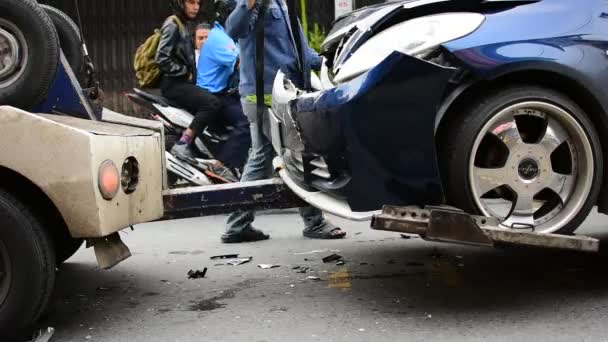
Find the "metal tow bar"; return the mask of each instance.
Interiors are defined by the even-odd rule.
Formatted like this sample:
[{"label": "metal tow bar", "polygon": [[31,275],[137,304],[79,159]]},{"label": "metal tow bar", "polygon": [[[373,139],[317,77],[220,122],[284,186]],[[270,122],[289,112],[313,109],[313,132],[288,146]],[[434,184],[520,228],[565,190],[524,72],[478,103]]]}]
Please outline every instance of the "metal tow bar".
[{"label": "metal tow bar", "polygon": [[285,185],[281,179],[275,178],[274,179],[217,185],[211,185],[172,189],[163,192],[163,198],[165,214],[161,220],[167,220],[223,214],[227,214],[239,210],[261,210],[297,208],[307,205]]},{"label": "metal tow bar", "polygon": [[394,231],[403,233],[416,234],[429,241],[443,242],[493,247],[497,243],[579,251],[595,253],[599,251],[599,240],[584,236],[571,236],[552,234],[545,234],[527,230],[500,228],[498,219],[494,218],[470,215],[458,209],[447,207],[426,207],[422,209],[418,207],[406,207],[384,206],[382,214],[374,216],[371,224],[373,229],[380,230]]}]

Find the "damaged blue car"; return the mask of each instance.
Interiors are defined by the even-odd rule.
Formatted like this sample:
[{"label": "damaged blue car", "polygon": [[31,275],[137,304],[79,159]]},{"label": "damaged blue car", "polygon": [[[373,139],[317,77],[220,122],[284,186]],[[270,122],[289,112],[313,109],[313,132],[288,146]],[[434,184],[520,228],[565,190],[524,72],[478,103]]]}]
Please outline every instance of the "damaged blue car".
[{"label": "damaged blue car", "polygon": [[324,64],[314,91],[299,90],[280,71],[275,80],[272,113],[268,130],[279,157],[275,161],[282,177],[292,190],[309,203],[331,213],[354,220],[367,220],[385,205],[450,205],[472,213],[499,218],[502,228],[532,229],[538,232],[568,234],[576,230],[596,205],[601,213],[608,213],[608,192],[603,165],[608,153],[608,2],[601,0],[403,0],[363,8],[337,20],[323,45]]}]

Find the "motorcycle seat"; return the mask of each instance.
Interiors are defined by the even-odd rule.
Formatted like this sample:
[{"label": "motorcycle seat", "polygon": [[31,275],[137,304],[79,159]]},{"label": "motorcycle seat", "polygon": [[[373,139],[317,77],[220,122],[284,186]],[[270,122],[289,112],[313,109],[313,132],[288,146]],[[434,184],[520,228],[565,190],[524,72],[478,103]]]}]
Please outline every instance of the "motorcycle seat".
[{"label": "motorcycle seat", "polygon": [[138,95],[148,100],[159,104],[165,107],[175,107],[179,108],[184,109],[184,108],[164,97],[160,93],[160,89],[150,89],[146,91],[137,88],[133,88],[133,91]]}]

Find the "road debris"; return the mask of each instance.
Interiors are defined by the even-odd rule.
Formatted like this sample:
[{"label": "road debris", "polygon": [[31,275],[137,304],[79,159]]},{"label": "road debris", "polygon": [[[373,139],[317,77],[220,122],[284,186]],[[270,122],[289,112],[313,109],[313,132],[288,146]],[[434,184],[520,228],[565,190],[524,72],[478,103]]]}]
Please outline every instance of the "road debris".
[{"label": "road debris", "polygon": [[346,263],[342,260],[340,260],[336,262],[337,263],[335,264],[340,266],[345,264]]},{"label": "road debris", "polygon": [[319,281],[321,280],[321,278],[316,276],[308,276],[307,278],[308,280]]},{"label": "road debris", "polygon": [[339,253],[340,251],[341,250],[327,249],[322,249],[320,250],[315,250],[307,252],[302,252],[294,253],[294,255],[304,255],[320,253],[325,253],[329,252],[334,253]]},{"label": "road debris", "polygon": [[332,254],[328,256],[327,256],[322,259],[324,263],[330,263],[328,262],[338,261],[343,259],[343,257],[337,254]]},{"label": "road debris", "polygon": [[254,258],[252,257],[246,257],[248,258],[233,259],[227,262],[227,264],[235,266],[241,265],[249,262]]},{"label": "road debris", "polygon": [[359,331],[361,332],[365,332],[365,329],[364,328],[360,328]]},{"label": "road debris", "polygon": [[89,335],[85,336],[86,341],[87,340],[89,340],[93,337],[90,335]]},{"label": "road debris", "polygon": [[299,266],[292,268],[297,271],[295,272],[298,273],[303,274],[308,272],[308,271],[312,269],[310,267],[302,266]]},{"label": "road debris", "polygon": [[224,259],[235,259],[239,257],[239,254],[227,254],[223,255],[219,255],[210,257],[211,260]]},{"label": "road debris", "polygon": [[97,290],[100,291],[109,291],[110,289],[110,288],[102,286],[97,287]]},{"label": "road debris", "polygon": [[195,279],[204,278],[208,270],[206,266],[202,271],[200,270],[195,270],[197,271],[192,270],[188,271],[187,276],[188,274],[188,279]]},{"label": "road debris", "polygon": [[363,232],[358,232],[353,235],[361,235],[362,233]]},{"label": "road debris", "polygon": [[272,264],[258,264],[258,267],[262,269],[269,269],[276,268],[280,267],[280,265]]},{"label": "road debris", "polygon": [[54,329],[53,327],[49,327],[46,329],[41,329],[36,333],[34,334],[33,338],[30,342],[49,342],[54,333]]}]

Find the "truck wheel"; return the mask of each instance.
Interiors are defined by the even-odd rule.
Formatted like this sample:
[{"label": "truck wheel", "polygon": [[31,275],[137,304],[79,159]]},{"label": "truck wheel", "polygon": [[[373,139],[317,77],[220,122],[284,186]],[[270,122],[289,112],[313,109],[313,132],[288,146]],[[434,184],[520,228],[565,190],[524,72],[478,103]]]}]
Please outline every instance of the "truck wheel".
[{"label": "truck wheel", "polygon": [[80,30],[74,21],[65,13],[53,7],[46,5],[39,5],[44,9],[51,19],[54,25],[58,35],[60,46],[68,62],[77,78],[81,79],[83,70],[84,60],[84,56],[81,38],[80,34]]},{"label": "truck wheel", "polygon": [[49,237],[37,219],[28,208],[23,205],[17,198],[4,190],[0,190],[0,335],[3,340],[11,341],[18,339],[25,340],[24,337],[46,307],[53,289],[55,277],[55,256]]},{"label": "truck wheel", "polygon": [[565,95],[547,88],[525,85],[507,87],[478,100],[461,112],[462,116],[445,126],[442,156],[445,188],[449,203],[466,211],[499,218],[503,228],[524,228],[543,233],[569,234],[575,231],[588,215],[596,202],[602,184],[603,161],[600,142],[597,132],[587,115],[579,106]]},{"label": "truck wheel", "polygon": [[59,42],[55,28],[50,18],[35,0],[1,0],[0,5],[0,105],[9,105],[24,109],[28,109],[42,101],[45,97],[56,76],[59,58]]},{"label": "truck wheel", "polygon": [[53,235],[54,248],[56,256],[56,264],[59,265],[63,263],[76,253],[80,248],[85,240],[71,237],[68,231],[62,231],[62,233],[57,233]]}]

